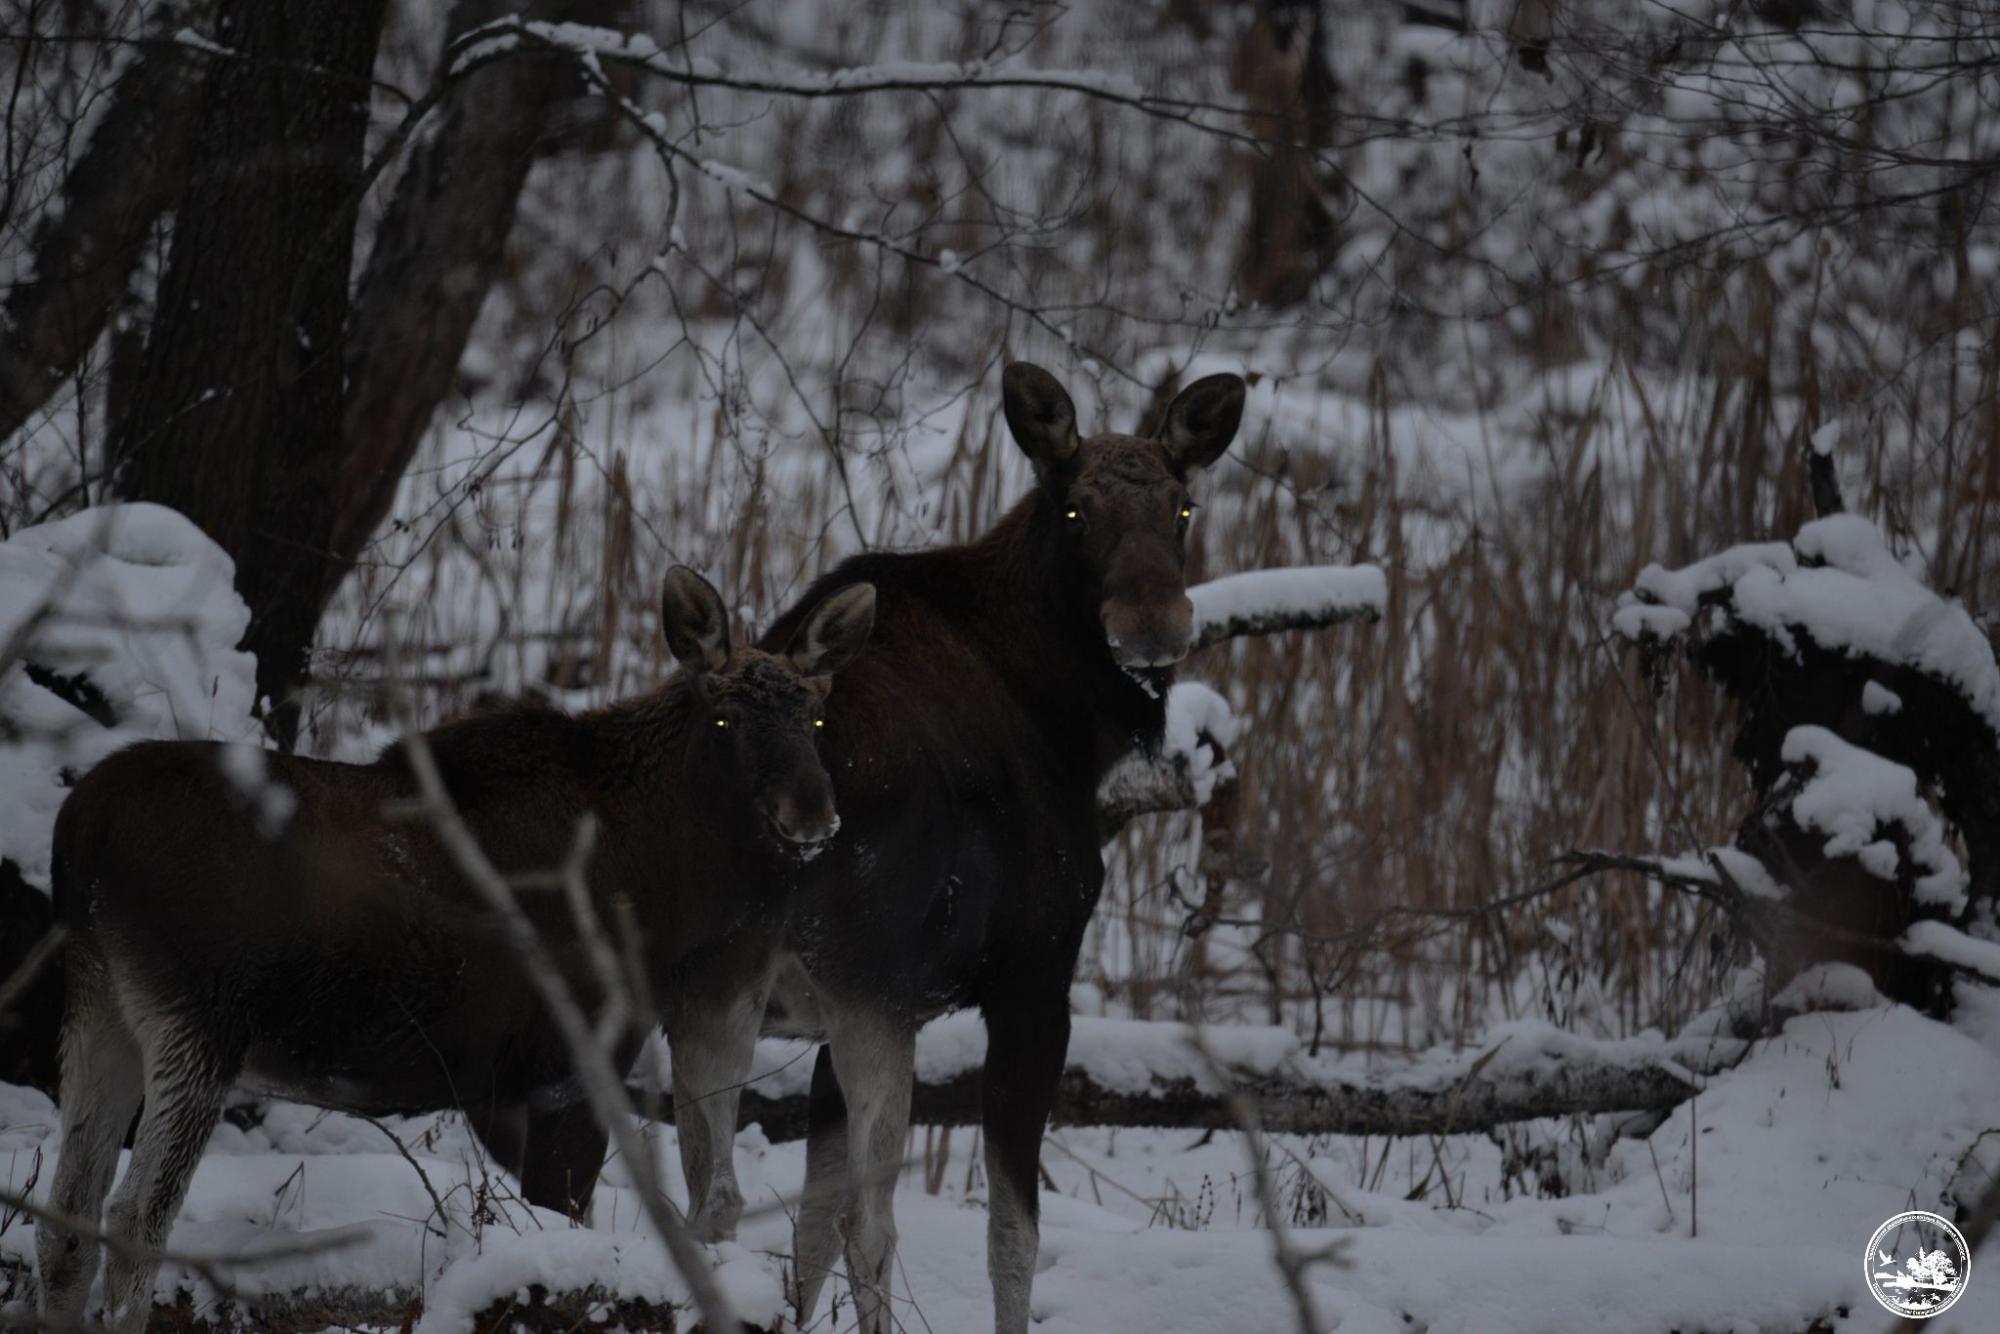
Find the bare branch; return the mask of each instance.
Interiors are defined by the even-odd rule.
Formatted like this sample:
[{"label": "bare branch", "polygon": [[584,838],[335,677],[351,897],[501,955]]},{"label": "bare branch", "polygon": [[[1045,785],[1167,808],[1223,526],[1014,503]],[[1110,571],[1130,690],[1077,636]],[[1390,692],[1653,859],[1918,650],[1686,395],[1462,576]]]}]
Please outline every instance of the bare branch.
[{"label": "bare branch", "polygon": [[[115,100],[63,182],[61,207],[49,209],[34,229],[30,280],[10,287],[0,317],[0,439],[12,435],[57,390],[92,345],[129,284],[153,221],[184,186],[206,56],[190,43],[166,42],[144,48],[118,82]],[[176,6],[176,23],[202,22],[208,5]]]},{"label": "bare branch", "polygon": [[719,1332],[741,1329],[730,1302],[717,1284],[707,1257],[667,1198],[650,1148],[632,1126],[631,1103],[619,1072],[593,1036],[590,1023],[569,988],[556,961],[516,899],[513,890],[493,866],[446,789],[433,756],[400,691],[395,701],[408,761],[420,788],[420,807],[458,869],[496,917],[504,938],[521,962],[570,1054],[578,1080],[593,1110],[631,1174],[643,1211],[688,1285],[707,1328]]}]

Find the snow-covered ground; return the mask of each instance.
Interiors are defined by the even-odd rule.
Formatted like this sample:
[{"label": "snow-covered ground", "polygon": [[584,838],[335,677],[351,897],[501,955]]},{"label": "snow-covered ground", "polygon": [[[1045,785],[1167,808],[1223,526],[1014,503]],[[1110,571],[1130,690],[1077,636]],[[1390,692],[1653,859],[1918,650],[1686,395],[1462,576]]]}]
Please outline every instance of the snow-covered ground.
[{"label": "snow-covered ground", "polygon": [[[1274,1140],[1269,1168],[1301,1249],[1341,1242],[1340,1265],[1315,1268],[1310,1284],[1330,1327],[1355,1334],[1544,1334],[1556,1332],[1887,1330],[1893,1322],[1866,1294],[1863,1260],[1871,1232],[1893,1213],[1980,1190],[2000,1158],[1989,1137],[2000,1100],[2000,992],[1967,986],[1955,1026],[1887,1006],[1799,1015],[1646,1137],[1617,1140],[1542,1167],[1566,1175],[1568,1194],[1552,1198],[1504,1166],[1501,1144],[1482,1137],[1390,1142],[1331,1138]],[[232,1270],[246,1294],[306,1286],[426,1289],[425,1331],[465,1329],[468,1312],[535,1281],[597,1281],[619,1295],[670,1298],[682,1290],[646,1236],[619,1164],[610,1164],[587,1231],[511,1201],[505,1181],[482,1165],[462,1124],[450,1117],[391,1122],[422,1176],[376,1126],[350,1117],[279,1103],[251,1128],[219,1127],[171,1243],[185,1254],[226,1255],[328,1229],[360,1227],[362,1240],[343,1249]],[[1052,1131],[1044,1154],[1043,1243],[1034,1301],[1037,1329],[1056,1334],[1295,1330],[1238,1134],[1069,1128]],[[921,1129],[899,1195],[898,1311],[910,1330],[971,1331],[990,1321],[984,1259],[984,1185],[971,1130],[931,1146],[928,1194]],[[769,1143],[755,1127],[738,1136],[738,1157],[750,1209],[739,1243],[715,1249],[726,1285],[748,1318],[776,1316],[790,1237],[785,1203],[803,1176],[803,1145]],[[37,1093],[0,1087],[0,1179],[16,1191],[52,1175],[51,1106]],[[1980,1334],[2000,1326],[2000,1245],[1976,1257],[1967,1294],[1930,1329]],[[0,1233],[0,1262],[26,1260],[32,1229],[16,1217]],[[844,1299],[837,1318],[823,1304],[812,1330],[848,1329]],[[671,1164],[672,1130],[658,1129],[652,1141]],[[207,1289],[171,1268],[162,1285],[191,1282],[200,1300]]]}]

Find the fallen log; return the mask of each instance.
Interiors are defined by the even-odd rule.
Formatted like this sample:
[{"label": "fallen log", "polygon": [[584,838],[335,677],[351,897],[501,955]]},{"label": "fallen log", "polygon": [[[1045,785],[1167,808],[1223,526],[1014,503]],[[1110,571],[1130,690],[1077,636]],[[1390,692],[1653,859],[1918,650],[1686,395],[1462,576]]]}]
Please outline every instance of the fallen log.
[{"label": "fallen log", "polygon": [[[156,1302],[147,1326],[149,1334],[238,1334],[251,1328],[269,1334],[311,1334],[330,1329],[411,1329],[425,1311],[422,1293],[398,1284],[377,1289],[358,1286],[308,1287],[244,1298],[198,1301],[184,1288],[172,1302]],[[570,1334],[579,1329],[616,1328],[635,1334],[701,1334],[704,1328],[692,1306],[620,1297],[594,1285],[558,1291],[534,1283],[521,1292],[497,1300],[472,1316],[467,1334]],[[24,1268],[9,1260],[0,1260],[0,1297],[31,1295],[34,1283]],[[743,1325],[744,1334],[770,1334],[769,1326]]]},{"label": "fallen log", "polygon": [[[1499,1026],[1477,1051],[1424,1053],[1393,1069],[1368,1071],[1352,1060],[1311,1058],[1288,1029],[1216,1027],[1205,1031],[1226,1066],[1220,1073],[1205,1065],[1182,1025],[1082,1018],[1075,1020],[1068,1065],[1060,1082],[1053,1118],[1055,1124],[1190,1129],[1236,1129],[1231,1094],[1249,1095],[1263,1129],[1274,1133],[1409,1136],[1482,1132],[1507,1123],[1564,1115],[1669,1110],[1700,1091],[1704,1076],[1739,1061],[1748,1044],[1732,1039],[1667,1040],[1655,1034],[1612,1042],[1581,1038],[1546,1025],[1525,1022]],[[977,1124],[984,1032],[976,1015],[959,1013],[929,1026],[920,1034],[911,1118],[916,1124]],[[742,1094],[739,1125],[757,1124],[774,1143],[806,1136],[811,1049],[802,1043],[761,1043],[753,1075]],[[671,1121],[670,1099],[654,1091],[667,1086],[664,1043],[636,1082],[635,1095]]]}]

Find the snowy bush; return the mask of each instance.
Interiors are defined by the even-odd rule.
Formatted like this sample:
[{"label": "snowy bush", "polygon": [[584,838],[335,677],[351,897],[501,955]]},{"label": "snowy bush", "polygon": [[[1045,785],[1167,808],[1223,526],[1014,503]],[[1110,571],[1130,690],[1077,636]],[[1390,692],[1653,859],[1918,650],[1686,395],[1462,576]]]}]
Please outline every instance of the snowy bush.
[{"label": "snowy bush", "polygon": [[1768,982],[1780,988],[1801,971],[1833,958],[1863,965],[1889,996],[1932,1006],[1946,1003],[1948,978],[1938,964],[1976,973],[1982,945],[1959,928],[1990,929],[1996,881],[1993,779],[2000,774],[2000,676],[1992,645],[1963,609],[1940,597],[1890,552],[1874,524],[1840,512],[1806,524],[1792,541],[1735,546],[1677,570],[1648,566],[1612,616],[1613,630],[1638,645],[1658,685],[1669,653],[1683,649],[1740,707],[1737,753],[1759,794],[1731,849],[1714,849],[1701,864],[1662,862],[1661,870],[1728,889],[1771,966]]},{"label": "snowy bush", "polygon": [[128,743],[147,738],[254,739],[254,661],[236,648],[250,617],[233,586],[233,564],[207,537],[175,511],[147,503],[88,509],[68,518],[21,530],[0,545],[0,791],[0,853],[29,883],[47,888],[51,825],[68,788],[97,760]]}]

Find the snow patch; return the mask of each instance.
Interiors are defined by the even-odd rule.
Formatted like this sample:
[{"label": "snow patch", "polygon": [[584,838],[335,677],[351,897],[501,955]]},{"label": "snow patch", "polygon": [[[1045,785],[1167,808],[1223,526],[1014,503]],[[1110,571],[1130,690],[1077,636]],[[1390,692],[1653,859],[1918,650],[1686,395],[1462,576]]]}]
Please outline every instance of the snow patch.
[{"label": "snow patch", "polygon": [[1893,843],[1877,838],[1880,829],[1900,826],[1908,836],[1910,862],[1916,874],[1913,890],[1916,900],[1957,912],[1964,907],[1967,876],[1945,841],[1942,823],[1919,791],[1914,771],[1847,742],[1822,726],[1793,727],[1782,744],[1781,758],[1790,765],[1810,764],[1813,769],[1790,806],[1799,826],[1827,835],[1824,850],[1828,857],[1855,856],[1870,873],[1889,881],[1897,877],[1901,860]]},{"label": "snow patch", "polygon": [[29,882],[47,888],[53,818],[75,779],[109,753],[142,738],[234,740],[254,736],[255,659],[238,649],[250,615],[233,587],[234,564],[209,538],[176,511],[150,503],[92,508],[63,519],[21,530],[0,546],[0,645],[11,650],[0,663],[0,715],[11,733],[0,747],[0,789],[9,794],[0,808],[0,856],[16,862]]}]

